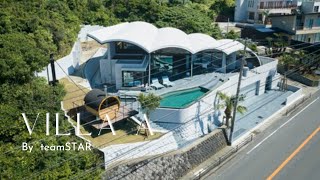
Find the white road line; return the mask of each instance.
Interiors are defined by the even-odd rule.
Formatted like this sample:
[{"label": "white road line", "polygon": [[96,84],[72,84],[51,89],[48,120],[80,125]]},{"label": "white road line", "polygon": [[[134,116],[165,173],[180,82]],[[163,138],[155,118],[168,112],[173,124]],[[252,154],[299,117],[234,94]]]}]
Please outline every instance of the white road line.
[{"label": "white road line", "polygon": [[317,98],[309,104],[296,114],[283,124],[280,126],[278,128],[265,138],[259,143],[246,153],[247,154],[251,153],[252,151],[258,147],[265,141],[278,131],[280,129],[291,121],[302,112],[316,101],[320,98],[319,96],[318,98]]}]

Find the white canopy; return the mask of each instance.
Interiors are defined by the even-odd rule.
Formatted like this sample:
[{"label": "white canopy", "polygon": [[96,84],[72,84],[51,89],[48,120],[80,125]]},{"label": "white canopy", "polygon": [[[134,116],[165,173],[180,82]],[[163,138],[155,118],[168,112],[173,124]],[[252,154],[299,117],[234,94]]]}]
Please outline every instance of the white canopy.
[{"label": "white canopy", "polygon": [[188,51],[193,54],[204,50],[215,49],[223,52],[228,55],[232,53],[240,50],[244,48],[243,44],[237,41],[229,39],[217,40],[207,35],[200,33],[188,34],[178,29],[170,27],[162,28],[158,28],[153,25],[149,23],[137,21],[135,22],[127,23],[123,23],[116,25],[107,27],[88,33],[88,36],[94,39],[102,44],[106,43],[119,41],[126,42],[133,44],[140,47],[149,53],[165,48],[180,48]]}]

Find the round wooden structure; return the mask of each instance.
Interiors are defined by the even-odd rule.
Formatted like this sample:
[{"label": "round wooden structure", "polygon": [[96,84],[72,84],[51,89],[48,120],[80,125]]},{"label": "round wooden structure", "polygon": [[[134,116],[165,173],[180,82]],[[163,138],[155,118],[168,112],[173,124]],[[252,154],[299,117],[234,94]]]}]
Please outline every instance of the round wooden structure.
[{"label": "round wooden structure", "polygon": [[106,116],[107,113],[110,119],[111,120],[115,119],[120,108],[120,101],[118,97],[114,96],[106,96],[105,92],[101,90],[97,89],[94,89],[89,92],[88,92],[84,98],[85,106],[86,110],[98,117],[103,121],[107,121]]}]

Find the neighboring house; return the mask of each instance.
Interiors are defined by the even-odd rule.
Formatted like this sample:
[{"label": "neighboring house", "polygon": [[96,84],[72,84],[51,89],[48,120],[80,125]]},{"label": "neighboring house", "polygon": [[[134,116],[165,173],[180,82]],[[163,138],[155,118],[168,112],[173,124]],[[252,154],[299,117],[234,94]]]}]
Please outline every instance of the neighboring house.
[{"label": "neighboring house", "polygon": [[297,41],[311,43],[319,43],[320,41],[320,0],[314,0],[312,1],[304,2],[300,3],[296,11],[289,15],[274,15],[270,16],[272,23],[272,27],[276,27],[286,31],[287,33],[291,35],[291,39]]},{"label": "neighboring house", "polygon": [[316,43],[320,42],[320,0],[238,0],[235,10],[235,21],[240,22],[244,22],[251,23],[255,26],[258,24],[262,24],[271,25],[273,29],[278,29],[283,31],[288,34],[290,39],[295,41],[311,43]]},{"label": "neighboring house", "polygon": [[238,22],[244,22],[260,24],[265,24],[269,23],[266,16],[277,14],[279,15],[290,14],[291,14],[292,10],[296,8],[297,6],[297,1],[289,0],[237,0],[235,10],[235,21]]}]

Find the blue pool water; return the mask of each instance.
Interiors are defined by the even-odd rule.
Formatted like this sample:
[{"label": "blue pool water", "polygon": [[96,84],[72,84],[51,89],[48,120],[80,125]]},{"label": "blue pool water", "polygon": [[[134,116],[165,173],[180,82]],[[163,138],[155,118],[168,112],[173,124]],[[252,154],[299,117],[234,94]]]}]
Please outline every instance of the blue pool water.
[{"label": "blue pool water", "polygon": [[208,90],[203,88],[194,88],[192,89],[179,91],[168,93],[162,96],[162,98],[160,102],[160,107],[171,108],[183,108],[190,104],[204,95]]}]

